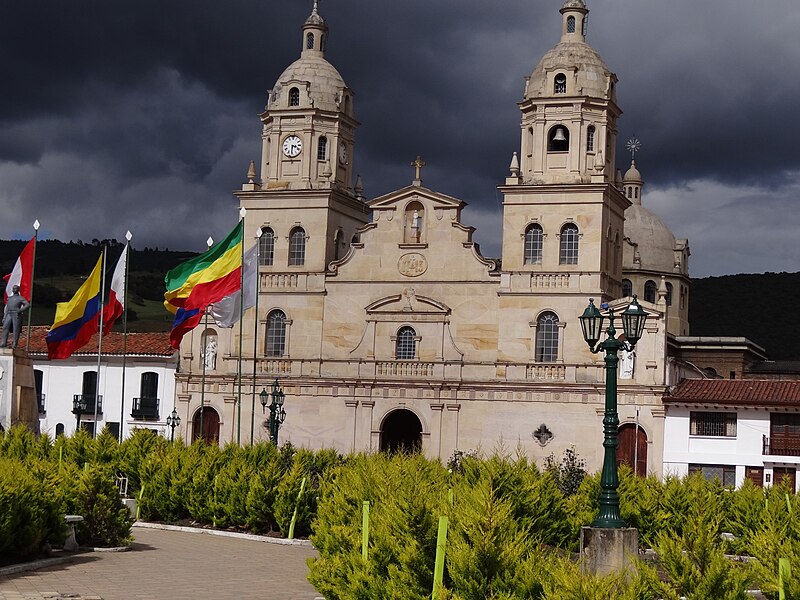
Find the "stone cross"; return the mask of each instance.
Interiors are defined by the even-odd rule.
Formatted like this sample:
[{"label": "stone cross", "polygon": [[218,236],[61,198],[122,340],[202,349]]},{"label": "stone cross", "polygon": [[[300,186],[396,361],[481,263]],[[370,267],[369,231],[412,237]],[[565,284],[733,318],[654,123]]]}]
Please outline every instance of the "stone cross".
[{"label": "stone cross", "polygon": [[414,185],[419,186],[421,183],[421,170],[426,164],[418,154],[415,160],[410,165],[415,168],[415,174]]}]

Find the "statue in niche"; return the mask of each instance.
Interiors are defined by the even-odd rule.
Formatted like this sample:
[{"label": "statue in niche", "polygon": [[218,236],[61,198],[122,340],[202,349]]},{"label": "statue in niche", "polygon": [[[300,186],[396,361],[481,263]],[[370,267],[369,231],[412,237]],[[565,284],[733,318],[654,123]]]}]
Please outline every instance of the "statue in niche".
[{"label": "statue in niche", "polygon": [[209,335],[206,339],[204,351],[204,365],[206,369],[212,370],[216,368],[217,346],[217,339],[215,335]]}]

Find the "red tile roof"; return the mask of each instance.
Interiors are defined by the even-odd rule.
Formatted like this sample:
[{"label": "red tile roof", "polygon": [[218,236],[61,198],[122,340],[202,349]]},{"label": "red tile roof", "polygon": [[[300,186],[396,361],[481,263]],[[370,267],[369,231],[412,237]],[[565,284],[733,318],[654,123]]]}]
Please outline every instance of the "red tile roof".
[{"label": "red tile roof", "polygon": [[[176,351],[170,346],[168,333],[127,333],[126,355],[135,356],[152,356],[171,357]],[[117,332],[111,332],[103,336],[102,351],[103,355],[123,355],[124,334]],[[49,328],[45,326],[32,326],[30,353],[34,355],[47,355],[45,336]],[[98,336],[94,335],[88,343],[74,354],[74,356],[97,355],[98,347]],[[22,333],[19,342],[19,348],[26,348],[27,327],[23,326]]]},{"label": "red tile roof", "polygon": [[769,380],[716,380],[688,379],[681,382],[670,394],[662,399],[665,404],[676,403],[706,403],[743,406],[793,406],[800,407],[800,380],[781,381]]}]

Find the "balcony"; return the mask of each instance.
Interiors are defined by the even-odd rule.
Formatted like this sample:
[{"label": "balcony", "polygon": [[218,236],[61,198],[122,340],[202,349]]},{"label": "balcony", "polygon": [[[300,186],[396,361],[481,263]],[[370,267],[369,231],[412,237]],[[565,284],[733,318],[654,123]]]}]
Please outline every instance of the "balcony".
[{"label": "balcony", "polygon": [[159,398],[152,398],[144,397],[142,398],[134,398],[131,415],[134,419],[151,420],[159,420]]},{"label": "balcony", "polygon": [[800,437],[775,436],[771,437],[763,436],[763,455],[796,456],[800,456]]},{"label": "balcony", "polygon": [[46,412],[45,405],[45,394],[37,394],[37,400],[38,410],[39,414],[43,414]]},{"label": "balcony", "polygon": [[80,415],[95,415],[95,398],[97,401],[97,414],[99,415],[103,413],[102,405],[103,401],[103,397],[101,396],[77,394],[73,396],[73,413],[75,413],[75,407],[81,406]]}]

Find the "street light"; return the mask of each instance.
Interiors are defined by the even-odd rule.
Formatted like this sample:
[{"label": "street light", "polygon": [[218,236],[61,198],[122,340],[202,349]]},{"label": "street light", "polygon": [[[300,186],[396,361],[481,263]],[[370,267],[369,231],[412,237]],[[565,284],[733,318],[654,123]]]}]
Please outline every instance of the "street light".
[{"label": "street light", "polygon": [[625,524],[620,515],[619,496],[617,490],[619,484],[616,458],[617,442],[617,433],[619,422],[617,407],[617,378],[618,350],[632,350],[642,335],[647,315],[638,303],[634,294],[632,302],[621,314],[625,340],[617,340],[614,325],[614,311],[609,309],[609,324],[606,330],[607,338],[601,342],[604,317],[596,307],[592,298],[580,319],[583,335],[592,353],[605,352],[606,381],[605,386],[605,412],[603,421],[604,435],[604,460],[601,478],[600,511],[592,526],[599,528],[624,528]]},{"label": "street light", "polygon": [[268,396],[272,396],[272,401],[269,405],[270,415],[269,421],[270,439],[276,447],[278,444],[278,432],[286,417],[286,413],[283,407],[285,399],[285,394],[281,389],[277,377],[273,383],[271,393],[268,393],[266,389],[262,389],[259,395],[262,409],[265,413],[267,406]]},{"label": "street light", "polygon": [[166,419],[166,423],[171,429],[171,433],[170,442],[174,441],[174,432],[175,428],[179,426],[181,421],[180,417],[177,412],[176,408],[174,408],[170,415]]},{"label": "street light", "polygon": [[73,407],[72,411],[76,416],[77,421],[76,428],[76,433],[80,429],[81,415],[86,411],[87,405],[87,401],[83,395],[73,395]]}]

